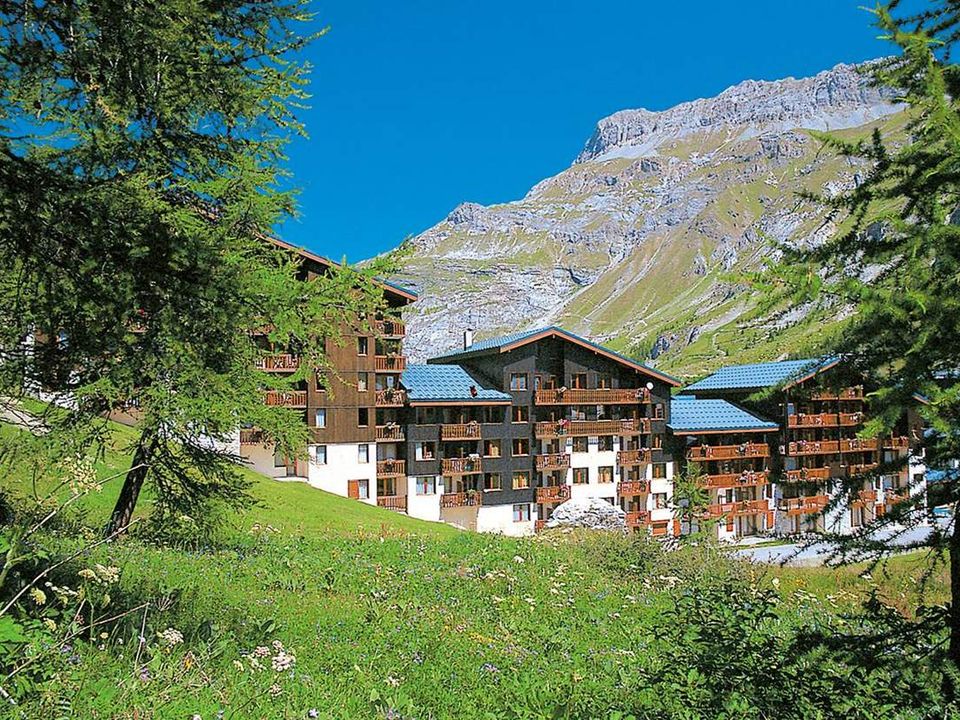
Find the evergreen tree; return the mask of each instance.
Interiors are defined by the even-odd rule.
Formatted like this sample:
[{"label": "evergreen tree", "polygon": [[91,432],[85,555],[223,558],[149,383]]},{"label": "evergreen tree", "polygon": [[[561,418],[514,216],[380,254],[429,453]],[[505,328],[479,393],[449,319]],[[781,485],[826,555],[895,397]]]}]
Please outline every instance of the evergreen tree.
[{"label": "evergreen tree", "polygon": [[[296,56],[308,41],[306,0],[74,0],[62,2],[0,0],[0,397],[9,408],[38,393],[52,402],[40,417],[48,444],[68,452],[98,452],[105,440],[105,415],[130,409],[140,417],[132,464],[107,532],[121,531],[129,522],[144,482],[155,483],[158,517],[198,513],[214,498],[242,504],[247,496],[232,454],[222,446],[242,421],[257,425],[290,456],[302,452],[307,432],[297,412],[263,404],[264,389],[290,387],[324,365],[323,344],[360,315],[376,311],[383,299],[372,278],[377,266],[361,272],[345,268],[310,282],[298,282],[299,265],[291,253],[270,244],[260,233],[294,210],[283,170],[285,142],[303,130],[294,113],[304,98],[307,68]],[[272,378],[255,369],[258,333],[304,357],[299,372],[289,379]]]},{"label": "evergreen tree", "polygon": [[[828,147],[866,169],[861,181],[851,190],[833,198],[815,198],[828,206],[842,230],[830,240],[814,248],[783,248],[784,257],[762,277],[772,297],[800,302],[817,299],[856,309],[852,319],[825,350],[844,354],[846,371],[879,389],[869,397],[873,417],[864,432],[877,436],[888,432],[906,412],[918,409],[933,430],[920,443],[928,468],[943,465],[960,456],[960,174],[960,68],[950,58],[960,34],[960,1],[936,0],[922,14],[901,14],[896,1],[875,9],[877,27],[903,52],[868,67],[872,82],[894,90],[910,117],[907,139],[885,138],[878,129],[869,139],[849,142],[828,134],[819,135]],[[867,551],[882,554],[891,551],[891,539],[922,523],[932,525],[930,536],[909,545],[933,547],[937,556],[949,555],[952,601],[948,613],[950,658],[960,665],[960,534],[958,530],[960,480],[949,475],[936,489],[942,502],[954,504],[953,515],[946,527],[936,522],[921,495],[889,507],[887,513],[848,538],[836,537],[840,557],[850,558]],[[845,489],[849,497],[863,484],[864,476],[849,480]]]}]

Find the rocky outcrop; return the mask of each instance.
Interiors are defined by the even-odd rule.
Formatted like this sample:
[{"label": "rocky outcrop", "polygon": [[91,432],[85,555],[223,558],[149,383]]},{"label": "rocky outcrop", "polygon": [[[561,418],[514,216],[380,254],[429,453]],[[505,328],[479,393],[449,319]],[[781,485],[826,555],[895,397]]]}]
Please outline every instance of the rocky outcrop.
[{"label": "rocky outcrop", "polygon": [[557,507],[545,524],[545,528],[557,528],[625,531],[625,512],[617,506],[598,498],[568,500]]}]

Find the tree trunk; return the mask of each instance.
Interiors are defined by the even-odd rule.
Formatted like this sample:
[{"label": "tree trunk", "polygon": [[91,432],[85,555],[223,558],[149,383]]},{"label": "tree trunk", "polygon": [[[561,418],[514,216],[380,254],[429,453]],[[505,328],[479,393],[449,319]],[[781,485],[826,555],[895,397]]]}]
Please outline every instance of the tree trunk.
[{"label": "tree trunk", "polygon": [[110,519],[104,530],[104,536],[108,537],[116,533],[122,533],[130,523],[141,491],[148,472],[157,441],[156,432],[151,426],[143,429],[129,470],[125,477],[124,482]]},{"label": "tree trunk", "polygon": [[956,667],[960,668],[960,528],[958,524],[960,520],[960,503],[958,503],[954,510],[953,526],[949,544],[951,600],[949,617],[950,633],[949,656]]}]

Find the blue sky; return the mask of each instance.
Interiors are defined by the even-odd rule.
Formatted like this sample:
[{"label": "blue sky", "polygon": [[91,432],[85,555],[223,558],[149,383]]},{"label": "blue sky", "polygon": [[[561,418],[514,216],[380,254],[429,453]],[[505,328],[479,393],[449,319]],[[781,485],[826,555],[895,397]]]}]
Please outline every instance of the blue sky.
[{"label": "blue sky", "polygon": [[682,101],[711,96],[742,80],[808,76],[841,62],[859,61],[889,53],[891,46],[879,40],[861,0],[706,0],[573,2],[446,0],[333,0],[315,3],[316,25],[331,28],[307,53],[313,65],[311,108],[301,114],[311,138],[296,141],[289,147],[290,169],[300,190],[300,216],[277,229],[285,239],[336,259],[361,260],[392,247],[441,220],[462,200],[488,204],[521,198],[534,183],[569,166],[600,118],[624,108],[664,109]]}]

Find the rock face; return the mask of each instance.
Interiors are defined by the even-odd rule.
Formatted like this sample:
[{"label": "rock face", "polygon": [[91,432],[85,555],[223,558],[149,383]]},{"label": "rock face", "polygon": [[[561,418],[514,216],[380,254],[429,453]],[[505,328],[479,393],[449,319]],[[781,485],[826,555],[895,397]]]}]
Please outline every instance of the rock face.
[{"label": "rock face", "polygon": [[583,528],[595,530],[625,530],[625,513],[621,508],[598,498],[574,499],[565,502],[557,507],[545,525],[548,528]]},{"label": "rock face", "polygon": [[[784,329],[782,317],[752,318],[755,299],[735,276],[770,257],[770,241],[815,244],[829,237],[834,228],[820,207],[798,199],[799,190],[833,194],[858,183],[862,170],[824,150],[808,130],[843,130],[847,137],[865,136],[876,126],[896,138],[905,126],[904,112],[852,67],[842,65],[807,79],[741,83],[712,98],[685,103],[665,111],[625,110],[601,120],[572,167],[535,185],[522,200],[488,207],[469,202],[456,207],[443,221],[410,241],[411,254],[398,280],[417,289],[422,298],[409,309],[407,353],[417,360],[457,347],[466,327],[475,329],[477,338],[555,323],[676,373],[696,375],[727,361],[747,348],[764,360],[788,350],[770,328]],[[790,320],[787,330],[808,317],[806,310]]]}]

